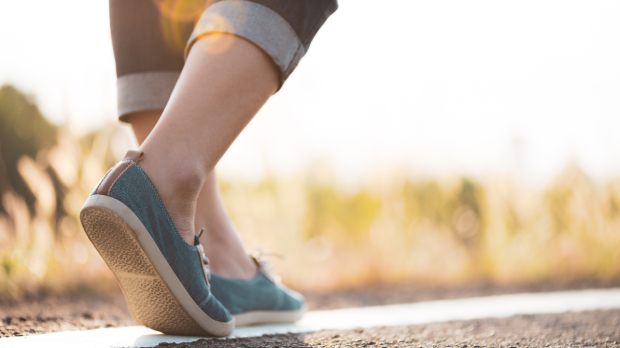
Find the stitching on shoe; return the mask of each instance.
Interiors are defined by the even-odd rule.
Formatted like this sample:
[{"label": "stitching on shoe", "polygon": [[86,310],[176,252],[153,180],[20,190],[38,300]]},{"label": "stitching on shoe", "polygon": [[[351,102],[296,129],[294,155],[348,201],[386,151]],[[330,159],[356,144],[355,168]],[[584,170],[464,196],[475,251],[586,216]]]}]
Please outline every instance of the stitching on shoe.
[{"label": "stitching on shoe", "polygon": [[107,193],[108,196],[110,196],[112,188],[113,188],[115,184],[124,173],[130,168],[136,165],[136,164],[137,163],[132,160],[124,160],[119,163],[125,163],[130,162],[131,164],[120,173],[112,183]]},{"label": "stitching on shoe", "polygon": [[198,306],[202,308],[203,305],[207,305],[205,304],[208,303],[212,295],[213,294],[209,291],[207,296],[206,299],[201,302]]},{"label": "stitching on shoe", "polygon": [[94,191],[95,193],[96,194],[99,189],[99,188],[101,184],[105,179],[109,173],[113,170],[115,166],[114,166],[108,170],[104,176],[99,182],[96,187]]}]

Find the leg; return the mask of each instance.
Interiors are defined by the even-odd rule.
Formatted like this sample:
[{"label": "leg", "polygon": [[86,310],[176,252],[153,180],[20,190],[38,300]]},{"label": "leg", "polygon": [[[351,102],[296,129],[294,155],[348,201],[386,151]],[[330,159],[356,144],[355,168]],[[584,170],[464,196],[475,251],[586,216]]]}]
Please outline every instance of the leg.
[{"label": "leg", "polygon": [[[124,293],[137,319],[152,328],[173,334],[210,335],[229,335],[234,324],[231,314],[236,316],[238,326],[262,322],[290,322],[299,319],[305,310],[303,297],[277,284],[275,277],[261,259],[257,276],[249,281],[222,277],[215,273],[209,278],[200,243],[191,244],[195,232],[205,221],[209,231],[204,245],[212,258],[222,260],[212,263],[215,272],[227,274],[218,268],[232,264],[243,265],[248,259],[223,207],[217,189],[213,168],[232,142],[266,101],[287,78],[305,53],[317,30],[337,6],[335,0],[275,1],[266,3],[249,1],[239,3],[227,1],[216,2],[196,13],[200,18],[197,23],[174,4],[141,0],[130,1],[110,0],[110,17],[118,80],[120,120],[137,113],[150,116],[133,122],[139,139],[143,140],[140,152],[130,151],[122,162],[106,175],[81,212],[84,229],[108,262],[118,262],[112,267],[122,286],[138,290]],[[258,316],[256,310],[263,309],[266,303],[276,304]],[[135,282],[149,282],[158,286],[135,287]],[[158,301],[169,296],[177,301],[163,301],[164,307]],[[133,257],[139,254],[146,258],[137,263]],[[252,274],[257,271],[252,263]]]},{"label": "leg", "polygon": [[205,251],[205,254],[210,258],[213,272],[224,277],[244,279],[252,279],[256,274],[257,268],[253,260],[248,256],[241,240],[224,206],[218,186],[214,170],[208,176],[198,198],[195,223],[195,229],[206,228],[201,238]]},{"label": "leg", "polygon": [[241,38],[233,36],[228,50],[221,53],[212,53],[212,47],[218,45],[218,36],[210,35],[196,42],[189,55],[174,92],[158,123],[139,149],[146,154],[141,166],[153,181],[175,225],[184,239],[191,243],[195,231],[194,224],[196,207],[200,191],[217,162],[242,130],[278,87],[278,71],[268,56],[256,46]]},{"label": "leg", "polygon": [[[248,256],[221,199],[215,172],[211,171],[208,176],[198,196],[194,227],[195,231],[205,226],[205,232],[201,237],[205,252],[211,263],[211,270],[215,273],[225,277],[244,279],[250,279],[256,274],[256,265]],[[155,126],[164,110],[153,110],[133,114],[127,117],[131,124],[138,143],[142,144]]]}]

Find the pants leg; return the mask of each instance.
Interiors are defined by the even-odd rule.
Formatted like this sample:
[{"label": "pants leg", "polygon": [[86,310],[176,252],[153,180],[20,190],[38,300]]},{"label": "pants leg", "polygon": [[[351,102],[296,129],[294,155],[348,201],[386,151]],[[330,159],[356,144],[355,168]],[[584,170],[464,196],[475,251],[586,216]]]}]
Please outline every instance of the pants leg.
[{"label": "pants leg", "polygon": [[290,75],[309,48],[314,36],[327,19],[337,8],[337,0],[223,0],[219,1],[195,0],[110,0],[110,19],[112,39],[117,72],[118,110],[120,120],[125,122],[128,115],[137,112],[165,108],[184,64],[184,58],[190,51],[194,43],[203,36],[218,33],[232,34],[245,38],[263,50],[280,70],[280,88]]}]

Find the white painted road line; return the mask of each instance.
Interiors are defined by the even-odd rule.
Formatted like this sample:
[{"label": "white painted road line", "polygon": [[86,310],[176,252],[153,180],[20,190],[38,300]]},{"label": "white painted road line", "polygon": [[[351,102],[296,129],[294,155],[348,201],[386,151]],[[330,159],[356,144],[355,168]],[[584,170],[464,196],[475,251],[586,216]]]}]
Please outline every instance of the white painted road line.
[{"label": "white painted road line", "polygon": [[[620,289],[601,289],[563,292],[505,295],[463,299],[432,301],[409,304],[381,306],[310,312],[300,321],[294,324],[254,326],[235,329],[231,337],[249,337],[267,334],[316,331],[324,329],[350,329],[364,327],[409,325],[458,320],[466,320],[497,317],[506,317],[523,314],[537,314],[604,309],[620,309]],[[0,348],[5,347],[25,348],[34,347],[60,347],[64,348],[83,347],[105,348],[112,347],[152,347],[164,342],[177,343],[197,341],[200,337],[167,336],[140,326],[132,327],[101,329],[86,331],[72,331],[31,336],[0,339]]]}]

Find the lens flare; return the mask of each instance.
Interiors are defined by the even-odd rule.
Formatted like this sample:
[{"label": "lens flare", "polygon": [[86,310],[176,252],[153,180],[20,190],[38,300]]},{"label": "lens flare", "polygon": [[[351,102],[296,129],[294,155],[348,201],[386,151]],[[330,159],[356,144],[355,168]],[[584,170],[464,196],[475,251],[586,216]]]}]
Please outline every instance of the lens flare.
[{"label": "lens flare", "polygon": [[[235,29],[231,22],[224,16],[213,12],[205,12],[205,9],[216,1],[210,0],[152,0],[160,14],[160,26],[164,40],[169,47],[178,52],[183,52],[187,44],[187,40],[193,30],[203,37],[209,37],[209,45],[200,45],[211,54],[218,54],[227,51],[233,41],[233,37],[236,33]],[[247,9],[241,1],[227,1],[237,8],[235,10],[236,22],[244,23],[247,14]]]},{"label": "lens flare", "polygon": [[206,13],[201,19],[195,28],[196,32],[205,33],[204,37],[209,39],[209,45],[201,45],[201,47],[211,54],[217,54],[226,52],[231,45],[234,37],[235,29],[228,19],[220,15],[213,13]]},{"label": "lens flare", "polygon": [[160,26],[162,31],[162,35],[168,47],[178,52],[183,52],[193,25],[198,19],[207,5],[208,0],[151,0],[160,14]]},{"label": "lens flare", "polygon": [[152,0],[154,5],[155,5],[162,16],[176,22],[193,22],[197,20],[207,6],[208,0]]}]

